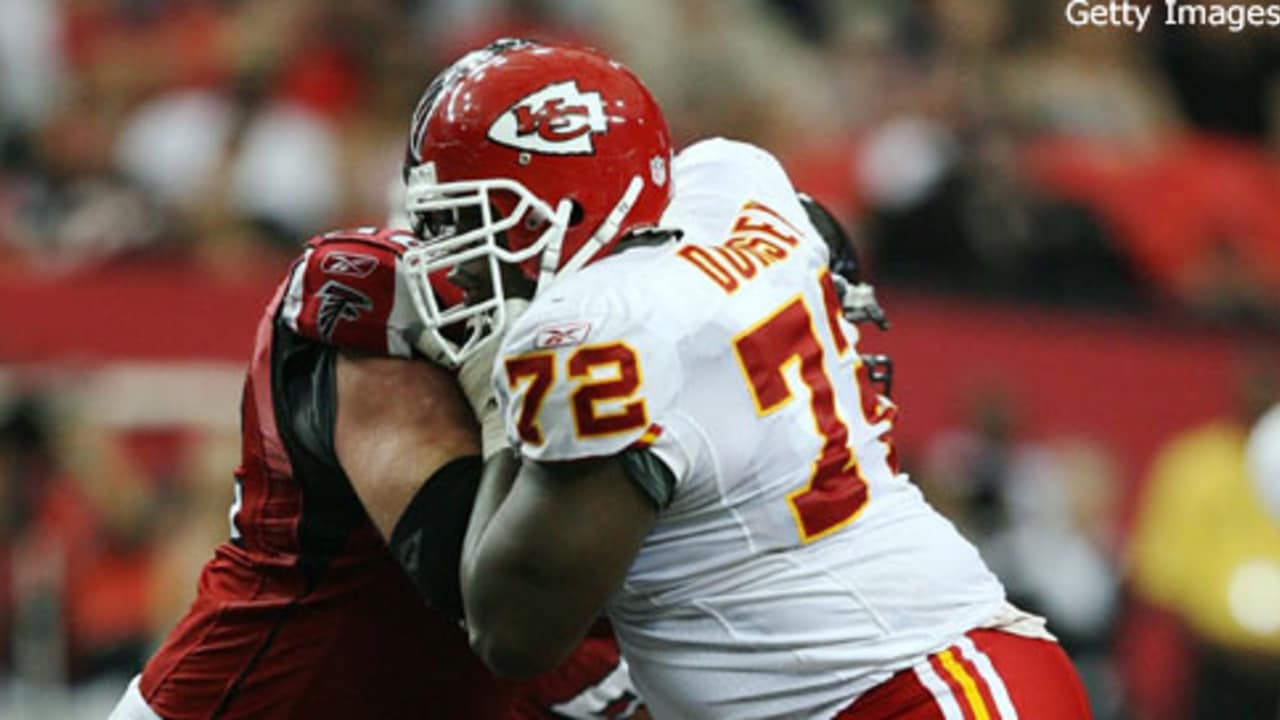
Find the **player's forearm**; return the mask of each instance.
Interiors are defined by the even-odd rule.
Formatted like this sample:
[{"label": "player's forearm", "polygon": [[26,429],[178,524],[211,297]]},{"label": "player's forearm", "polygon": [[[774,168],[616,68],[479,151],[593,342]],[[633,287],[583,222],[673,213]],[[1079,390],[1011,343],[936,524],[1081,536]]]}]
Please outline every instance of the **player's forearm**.
[{"label": "player's forearm", "polygon": [[516,677],[530,676],[554,668],[571,649],[577,637],[568,637],[564,643],[556,642],[555,633],[550,633],[538,598],[554,599],[555,590],[533,580],[519,548],[513,548],[506,534],[488,532],[515,480],[519,466],[511,451],[501,451],[487,462],[465,540],[461,566],[461,581],[469,635],[473,651],[498,675]]},{"label": "player's forearm", "polygon": [[472,649],[499,675],[525,676],[553,668],[567,656],[602,612],[609,596],[617,590],[656,515],[651,503],[635,489],[612,459],[548,465],[527,459],[516,469],[513,460],[502,475],[499,465],[488,469],[499,473],[482,480],[484,496],[478,500],[464,557],[462,582]]},{"label": "player's forearm", "polygon": [[461,564],[461,574],[464,585],[464,594],[469,579],[476,575],[477,558],[486,532],[495,514],[509,493],[520,464],[510,449],[497,452],[485,462],[479,487],[464,540]]}]

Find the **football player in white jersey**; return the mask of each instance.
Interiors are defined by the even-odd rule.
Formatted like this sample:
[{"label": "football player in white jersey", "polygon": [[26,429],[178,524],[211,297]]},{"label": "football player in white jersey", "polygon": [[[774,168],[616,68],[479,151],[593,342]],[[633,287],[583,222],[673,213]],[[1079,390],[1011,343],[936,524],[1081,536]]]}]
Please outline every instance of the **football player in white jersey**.
[{"label": "football player in white jersey", "polygon": [[483,426],[486,472],[471,518],[460,571],[472,648],[499,674],[527,675],[555,665],[602,612],[612,621],[640,692],[658,718],[1082,718],[1090,715],[1076,672],[1038,619],[1009,607],[1000,584],[975,551],[898,470],[891,445],[892,405],[876,396],[829,267],[829,251],[779,163],[762,149],[725,139],[699,142],[673,158],[665,120],[640,80],[611,59],[584,48],[506,40],[469,54],[432,81],[415,112],[406,162],[407,208],[427,243],[411,260],[421,277],[446,266],[468,295],[463,307],[438,308],[425,283],[411,281],[424,327],[420,350],[460,367],[459,381]]}]

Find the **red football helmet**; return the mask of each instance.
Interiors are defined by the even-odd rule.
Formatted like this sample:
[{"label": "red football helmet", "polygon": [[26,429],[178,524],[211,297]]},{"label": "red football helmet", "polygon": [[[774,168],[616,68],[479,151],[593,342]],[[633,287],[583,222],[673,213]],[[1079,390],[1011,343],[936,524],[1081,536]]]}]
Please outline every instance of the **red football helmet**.
[{"label": "red football helmet", "polygon": [[481,339],[501,329],[505,322],[499,263],[515,264],[541,293],[557,275],[574,271],[608,254],[622,236],[637,229],[656,226],[671,197],[671,145],[667,124],[651,94],[630,70],[594,50],[574,46],[505,39],[468,54],[437,76],[426,90],[414,112],[405,166],[406,208],[426,246],[412,258],[426,272],[486,258],[495,293],[490,298],[457,308],[438,308],[427,291],[414,292],[415,302],[429,331],[467,320],[467,340],[447,351],[450,360],[460,362]]}]

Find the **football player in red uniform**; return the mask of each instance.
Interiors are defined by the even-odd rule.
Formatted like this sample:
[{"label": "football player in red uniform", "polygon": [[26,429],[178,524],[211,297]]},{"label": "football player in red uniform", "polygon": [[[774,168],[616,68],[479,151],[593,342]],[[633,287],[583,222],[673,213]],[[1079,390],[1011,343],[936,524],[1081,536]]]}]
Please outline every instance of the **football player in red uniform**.
[{"label": "football player in red uniform", "polygon": [[195,602],[127,690],[111,718],[445,718],[628,717],[639,706],[612,637],[606,632],[586,639],[565,665],[528,683],[499,681],[471,654],[459,625],[458,556],[480,469],[475,424],[447,371],[413,356],[410,343],[416,320],[404,290],[402,258],[413,237],[398,231],[357,230],[331,233],[311,240],[268,305],[259,324],[242,397],[242,464],[235,474],[235,500],[229,514],[230,536],[202,571]]}]

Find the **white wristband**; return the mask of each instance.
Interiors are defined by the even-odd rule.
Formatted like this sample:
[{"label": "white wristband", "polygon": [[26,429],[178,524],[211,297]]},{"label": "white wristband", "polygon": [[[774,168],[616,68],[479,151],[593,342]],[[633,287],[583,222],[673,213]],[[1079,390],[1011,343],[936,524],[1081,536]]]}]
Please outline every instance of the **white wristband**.
[{"label": "white wristband", "polygon": [[482,458],[486,461],[496,453],[509,447],[509,442],[506,434],[504,420],[501,412],[495,407],[492,411],[487,413],[480,421],[480,427]]}]

